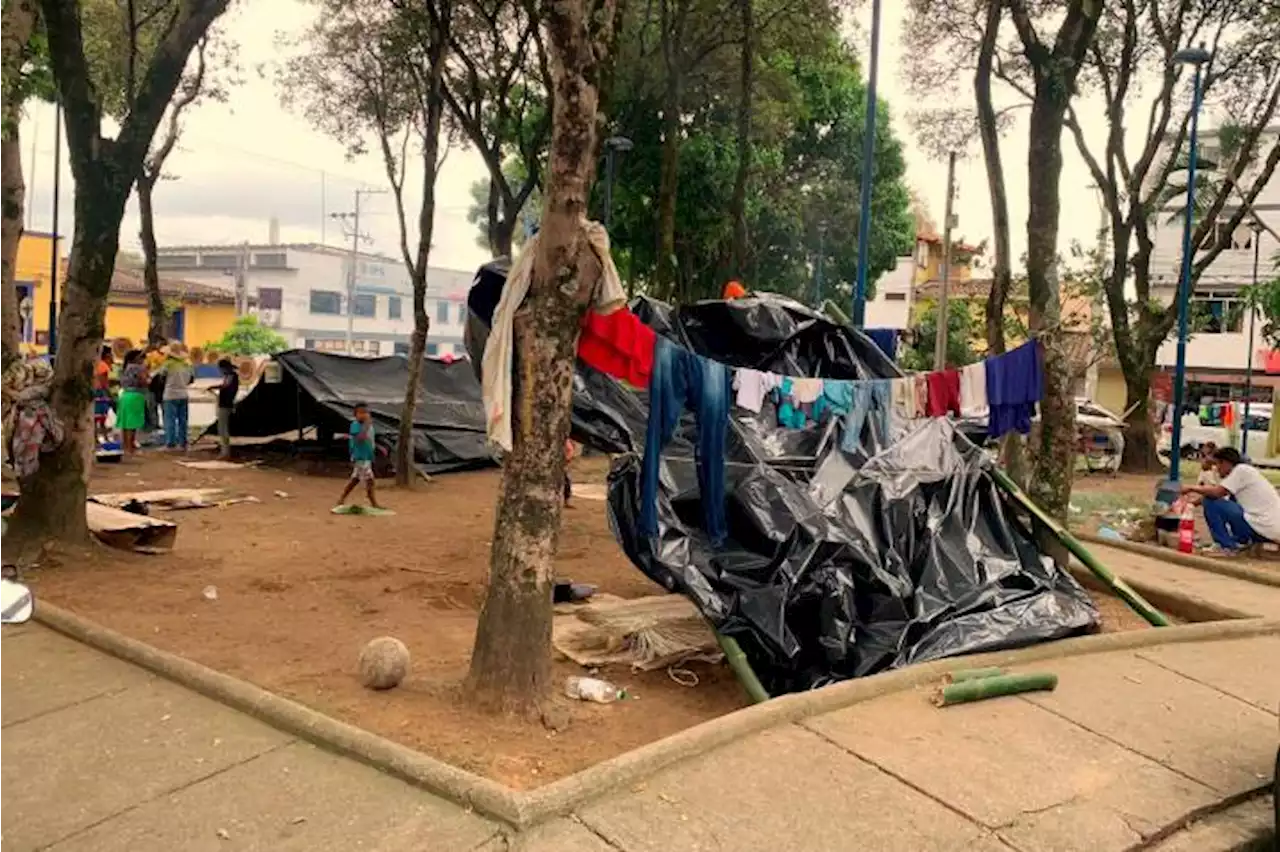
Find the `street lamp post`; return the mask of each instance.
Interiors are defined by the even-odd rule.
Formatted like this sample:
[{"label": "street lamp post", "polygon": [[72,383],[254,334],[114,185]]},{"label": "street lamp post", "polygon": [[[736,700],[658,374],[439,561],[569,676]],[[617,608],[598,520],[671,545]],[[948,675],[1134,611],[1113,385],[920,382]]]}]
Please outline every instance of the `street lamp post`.
[{"label": "street lamp post", "polygon": [[[1244,413],[1243,414],[1241,454],[1247,456],[1248,446],[1250,405],[1252,386],[1256,316],[1256,303],[1251,295],[1250,303],[1248,341],[1246,368]],[[1262,223],[1255,215],[1250,225],[1253,235],[1254,255],[1252,273],[1252,287],[1257,288],[1260,248],[1260,239],[1263,228]]]},{"label": "street lamp post", "polygon": [[[55,128],[53,178],[50,274],[50,292],[48,308],[49,313],[47,351],[51,359],[56,355],[57,347],[58,279],[59,210],[62,113],[60,99],[55,97]],[[34,315],[32,322],[34,339]]]},{"label": "street lamp post", "polygon": [[868,76],[866,113],[863,144],[859,208],[858,258],[854,298],[851,317],[853,326],[861,328],[865,325],[865,306],[867,287],[873,166],[877,105],[877,81],[881,9],[881,0],[873,0],[870,57]]},{"label": "street lamp post", "polygon": [[633,142],[628,138],[620,136],[613,136],[606,139],[604,143],[605,148],[606,172],[604,199],[603,223],[607,231],[611,229],[611,221],[613,190],[616,166],[616,153],[630,151],[633,147]]},{"label": "street lamp post", "polygon": [[1191,292],[1191,276],[1193,255],[1192,236],[1196,183],[1198,118],[1202,100],[1202,67],[1210,58],[1210,53],[1201,46],[1179,50],[1173,57],[1174,63],[1194,65],[1194,87],[1190,121],[1189,152],[1187,174],[1187,194],[1183,228],[1181,270],[1178,293],[1178,330],[1175,373],[1173,384],[1172,429],[1168,483],[1161,491],[1174,492],[1179,490],[1181,452],[1181,417],[1184,398],[1186,363],[1186,345],[1188,334],[1188,305]]}]

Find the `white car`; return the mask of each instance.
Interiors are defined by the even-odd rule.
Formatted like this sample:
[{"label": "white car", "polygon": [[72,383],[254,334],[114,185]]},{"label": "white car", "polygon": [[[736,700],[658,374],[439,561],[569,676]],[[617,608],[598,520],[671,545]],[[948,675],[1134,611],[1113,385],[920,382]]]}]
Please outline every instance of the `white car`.
[{"label": "white car", "polygon": [[[1181,458],[1193,458],[1198,456],[1203,445],[1210,442],[1220,447],[1233,445],[1227,429],[1220,425],[1220,419],[1211,419],[1207,422],[1202,419],[1199,413],[1183,413],[1181,423]],[[1273,412],[1272,403],[1250,403],[1248,423],[1250,436],[1257,436],[1261,446],[1265,446],[1266,435],[1269,430]],[[1166,421],[1161,426],[1158,452],[1163,456],[1169,455],[1172,438],[1172,425],[1166,414]],[[1240,427],[1236,427],[1234,445],[1238,446]],[[1237,412],[1243,419],[1243,405],[1236,404]]]}]

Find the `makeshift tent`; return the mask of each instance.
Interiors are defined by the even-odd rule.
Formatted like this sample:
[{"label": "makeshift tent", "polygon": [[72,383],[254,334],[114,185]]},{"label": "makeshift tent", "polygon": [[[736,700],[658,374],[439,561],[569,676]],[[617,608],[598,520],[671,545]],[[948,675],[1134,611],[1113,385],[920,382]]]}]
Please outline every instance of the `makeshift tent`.
[{"label": "makeshift tent", "polygon": [[[801,690],[925,660],[1036,643],[1093,629],[1099,617],[1084,589],[1036,548],[1034,536],[990,475],[991,460],[945,419],[930,420],[882,453],[841,452],[839,419],[798,429],[779,429],[768,406],[758,415],[734,408],[725,463],[729,543],[715,551],[704,532],[693,442],[697,427],[688,414],[663,454],[658,501],[659,535],[653,540],[639,532],[640,463],[635,455],[618,460],[609,478],[611,526],[626,554],[652,579],[689,597],[718,630],[737,639],[770,693]],[[701,355],[729,364],[799,376],[834,378],[890,378],[901,374],[868,337],[790,300],[769,297],[699,303],[678,309],[645,300],[636,305],[637,313],[660,333]]]},{"label": "makeshift tent", "polygon": [[[408,374],[407,360],[399,356],[366,359],[293,349],[273,357],[280,367],[278,383],[260,380],[234,408],[230,425],[233,436],[266,437],[312,427],[322,440],[347,432],[357,402],[369,404],[379,445],[389,450],[397,434]],[[426,473],[433,473],[492,465],[492,457],[486,447],[483,408],[478,384],[468,363],[425,359],[414,419],[414,460]]]}]

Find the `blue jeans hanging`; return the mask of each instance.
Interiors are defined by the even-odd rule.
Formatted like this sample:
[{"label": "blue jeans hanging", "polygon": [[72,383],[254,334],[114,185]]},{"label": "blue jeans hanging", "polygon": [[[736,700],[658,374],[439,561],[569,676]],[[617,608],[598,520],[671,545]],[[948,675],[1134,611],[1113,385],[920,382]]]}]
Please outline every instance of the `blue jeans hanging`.
[{"label": "blue jeans hanging", "polygon": [[873,449],[877,441],[882,445],[888,445],[888,414],[891,401],[891,385],[889,380],[864,380],[852,382],[852,402],[845,420],[845,427],[841,442],[841,449],[847,452],[852,452],[861,447],[861,435],[865,423],[870,417],[872,425]]},{"label": "blue jeans hanging", "polygon": [[696,461],[701,502],[703,506],[706,530],[714,547],[722,545],[727,536],[725,505],[725,450],[727,434],[731,376],[726,366],[696,355],[660,337],[656,341],[649,390],[649,411],[642,468],[642,487],[640,519],[642,533],[652,536],[657,534],[657,495],[662,450],[671,439],[686,406],[695,413],[697,421]]}]

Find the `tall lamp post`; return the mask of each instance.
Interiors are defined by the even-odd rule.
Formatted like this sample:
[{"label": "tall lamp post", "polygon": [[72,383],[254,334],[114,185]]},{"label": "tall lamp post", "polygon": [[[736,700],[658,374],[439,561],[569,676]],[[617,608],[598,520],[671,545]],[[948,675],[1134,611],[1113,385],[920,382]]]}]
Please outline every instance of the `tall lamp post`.
[{"label": "tall lamp post", "polygon": [[1166,495],[1179,491],[1181,451],[1181,425],[1186,366],[1186,345],[1188,334],[1188,305],[1191,293],[1191,275],[1193,260],[1192,232],[1193,226],[1198,148],[1198,119],[1202,101],[1202,67],[1212,56],[1201,46],[1179,50],[1172,59],[1176,63],[1193,65],[1195,70],[1193,97],[1190,119],[1189,151],[1187,174],[1187,195],[1183,229],[1181,270],[1178,293],[1178,330],[1175,373],[1173,384],[1172,430],[1168,481],[1159,490]]},{"label": "tall lamp post", "polygon": [[881,7],[881,0],[873,0],[870,59],[868,76],[866,117],[865,121],[860,186],[857,273],[851,319],[854,326],[860,328],[865,325],[865,308],[869,249],[872,181],[877,105],[877,84]]},{"label": "tall lamp post", "polygon": [[634,147],[631,139],[621,136],[611,136],[604,141],[606,173],[605,181],[603,223],[607,231],[611,229],[611,220],[613,188],[615,177],[617,153],[630,151]]},{"label": "tall lamp post", "polygon": [[[1245,386],[1245,397],[1242,432],[1241,454],[1247,456],[1248,448],[1250,405],[1252,386],[1256,317],[1257,311],[1255,302],[1251,297],[1248,321],[1249,325]],[[1252,287],[1256,288],[1258,278],[1260,247],[1260,239],[1263,227],[1255,212],[1250,225],[1253,235],[1254,257],[1252,271]]]},{"label": "tall lamp post", "polygon": [[61,141],[62,117],[60,98],[55,97],[55,131],[54,148],[51,243],[49,313],[47,351],[51,359],[56,355],[57,347],[58,277],[59,212]]}]

